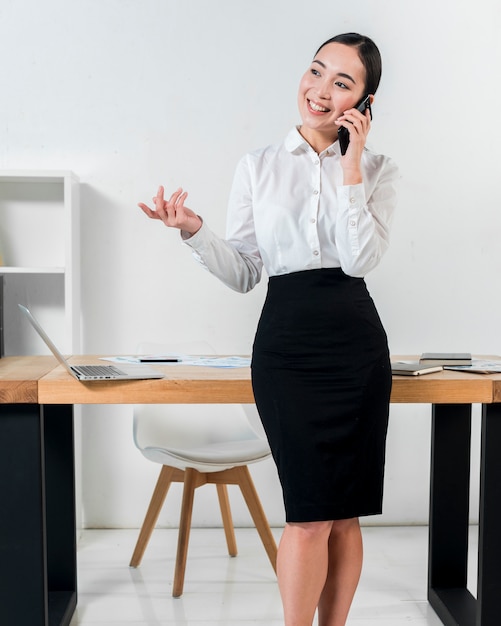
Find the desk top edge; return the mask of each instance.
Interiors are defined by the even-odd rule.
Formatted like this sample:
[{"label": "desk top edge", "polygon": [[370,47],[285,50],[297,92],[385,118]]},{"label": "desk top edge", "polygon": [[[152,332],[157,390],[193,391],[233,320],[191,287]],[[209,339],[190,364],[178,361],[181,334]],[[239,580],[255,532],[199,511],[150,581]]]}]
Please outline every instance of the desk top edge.
[{"label": "desk top edge", "polygon": [[[23,382],[31,388],[30,397],[36,387],[39,402],[51,404],[65,403],[84,404],[119,403],[129,404],[141,403],[218,402],[248,403],[253,401],[252,396],[250,368],[219,368],[179,365],[154,365],[166,373],[166,378],[155,380],[98,382],[83,384],[74,379],[50,356],[22,356],[0,358],[0,402],[5,403],[1,391],[20,387]],[[501,403],[501,374],[485,375],[448,371],[416,377],[394,376],[391,403],[449,403],[453,404],[474,403]],[[99,361],[98,355],[72,356],[73,361],[88,362]],[[18,401],[23,402],[21,393]]]}]

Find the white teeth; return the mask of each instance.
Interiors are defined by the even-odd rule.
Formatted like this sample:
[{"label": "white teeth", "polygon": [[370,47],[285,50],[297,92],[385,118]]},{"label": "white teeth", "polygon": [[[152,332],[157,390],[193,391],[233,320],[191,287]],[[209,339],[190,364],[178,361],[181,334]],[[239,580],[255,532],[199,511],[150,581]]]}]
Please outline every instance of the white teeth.
[{"label": "white teeth", "polygon": [[319,105],[310,100],[310,105],[313,110],[320,112],[326,112],[330,110]]}]

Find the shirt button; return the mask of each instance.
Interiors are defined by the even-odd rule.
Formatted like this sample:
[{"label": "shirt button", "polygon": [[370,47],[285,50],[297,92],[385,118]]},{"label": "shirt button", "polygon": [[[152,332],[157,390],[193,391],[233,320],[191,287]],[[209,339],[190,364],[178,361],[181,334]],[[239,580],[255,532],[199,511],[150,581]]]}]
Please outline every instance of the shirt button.
[{"label": "shirt button", "polygon": [[319,164],[319,160],[318,159],[314,161],[314,164],[317,165]]},{"label": "shirt button", "polygon": [[319,191],[316,189],[313,191],[314,195],[318,195]]},{"label": "shirt button", "polygon": [[316,250],[312,253],[316,256],[317,256],[319,255],[319,251],[317,250]]},{"label": "shirt button", "polygon": [[310,221],[312,224],[316,223],[316,219],[315,218],[311,218]]},{"label": "shirt button", "polygon": [[354,197],[351,197],[349,201],[350,201],[351,204],[353,204],[357,201],[356,200]]},{"label": "shirt button", "polygon": [[354,220],[350,220],[349,223],[349,225],[353,227],[356,226],[356,221]]}]

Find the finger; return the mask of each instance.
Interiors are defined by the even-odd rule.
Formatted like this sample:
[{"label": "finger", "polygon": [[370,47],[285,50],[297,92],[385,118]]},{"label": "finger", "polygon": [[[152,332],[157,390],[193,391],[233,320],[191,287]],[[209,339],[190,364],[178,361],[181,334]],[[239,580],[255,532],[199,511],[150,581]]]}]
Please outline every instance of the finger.
[{"label": "finger", "polygon": [[176,213],[176,203],[177,199],[182,191],[179,189],[172,194],[168,200],[164,201],[163,205],[162,214],[162,218],[165,223],[170,226],[175,225]]},{"label": "finger", "polygon": [[163,211],[165,202],[164,199],[164,189],[161,185],[158,189],[157,194],[153,199],[155,206],[156,210],[159,211]]},{"label": "finger", "polygon": [[370,125],[370,119],[369,114],[362,113],[355,109],[353,109],[347,112],[339,119],[348,123],[349,124],[343,124],[349,131],[354,130],[359,133],[361,132],[365,132],[369,129]]},{"label": "finger", "polygon": [[169,200],[169,204],[175,205],[179,202],[179,198],[183,195],[184,192],[183,192],[182,188],[178,188],[172,195]]},{"label": "finger", "polygon": [[138,205],[147,216],[154,219],[160,219],[157,213],[149,207],[143,203],[138,203]]},{"label": "finger", "polygon": [[188,193],[189,192],[183,192],[183,193],[179,195],[176,201],[176,209],[183,207],[184,209],[184,201],[186,200]]},{"label": "finger", "polygon": [[338,118],[335,122],[335,123],[338,127],[338,129],[341,127],[345,128],[350,134],[353,128],[353,122],[349,120],[343,116],[342,118]]},{"label": "finger", "polygon": [[169,200],[166,204],[167,206],[167,210],[174,213],[179,210],[183,208],[184,202],[188,194],[180,188],[175,192],[173,193]]}]

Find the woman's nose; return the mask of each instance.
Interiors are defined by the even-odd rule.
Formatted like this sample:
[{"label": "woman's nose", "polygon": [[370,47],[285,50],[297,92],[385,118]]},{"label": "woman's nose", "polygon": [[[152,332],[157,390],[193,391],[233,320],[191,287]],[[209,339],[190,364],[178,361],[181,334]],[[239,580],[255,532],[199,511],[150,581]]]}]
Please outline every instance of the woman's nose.
[{"label": "woman's nose", "polygon": [[326,99],[330,98],[330,94],[329,85],[328,81],[321,81],[318,85],[318,89],[317,89],[319,97]]}]

